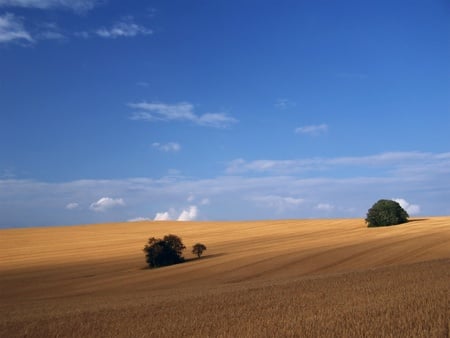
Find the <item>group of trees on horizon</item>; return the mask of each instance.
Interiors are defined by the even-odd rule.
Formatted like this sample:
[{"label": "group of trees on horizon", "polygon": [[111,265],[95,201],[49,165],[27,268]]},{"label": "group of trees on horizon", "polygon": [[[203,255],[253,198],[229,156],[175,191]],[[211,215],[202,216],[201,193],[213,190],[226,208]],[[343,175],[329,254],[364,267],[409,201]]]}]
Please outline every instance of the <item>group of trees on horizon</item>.
[{"label": "group of trees on horizon", "polygon": [[[179,236],[171,234],[165,236],[161,239],[153,237],[149,238],[148,242],[143,249],[145,253],[147,263],[150,268],[154,268],[181,263],[185,261],[182,252],[186,248]],[[365,221],[368,227],[390,226],[407,222],[409,217],[408,213],[402,208],[398,202],[392,200],[380,199],[368,210]],[[199,258],[207,248],[203,243],[196,243],[192,248],[192,253]]]}]

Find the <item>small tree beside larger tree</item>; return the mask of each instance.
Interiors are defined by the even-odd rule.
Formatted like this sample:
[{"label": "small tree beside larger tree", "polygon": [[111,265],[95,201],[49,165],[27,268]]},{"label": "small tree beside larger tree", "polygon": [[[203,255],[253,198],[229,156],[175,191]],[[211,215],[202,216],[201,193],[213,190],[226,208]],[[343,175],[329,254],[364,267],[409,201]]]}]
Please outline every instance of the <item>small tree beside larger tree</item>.
[{"label": "small tree beside larger tree", "polygon": [[201,243],[197,243],[193,246],[192,253],[197,255],[198,258],[200,258],[204,250],[205,251],[207,249],[205,245]]},{"label": "small tree beside larger tree", "polygon": [[402,208],[398,202],[391,200],[381,199],[374,204],[368,211],[367,216],[365,220],[368,226],[368,227],[372,227],[385,226],[395,225],[407,222],[409,216],[407,212]]}]

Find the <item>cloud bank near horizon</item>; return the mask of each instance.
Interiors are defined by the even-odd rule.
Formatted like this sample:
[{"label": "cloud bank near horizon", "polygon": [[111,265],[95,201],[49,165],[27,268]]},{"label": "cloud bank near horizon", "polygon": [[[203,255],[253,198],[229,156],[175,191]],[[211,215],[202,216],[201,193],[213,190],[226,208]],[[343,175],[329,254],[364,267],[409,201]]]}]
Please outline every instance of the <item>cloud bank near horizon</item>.
[{"label": "cloud bank near horizon", "polygon": [[[115,221],[122,221],[139,217],[157,220],[216,220],[284,218],[339,217],[364,217],[370,206],[379,199],[394,196],[411,215],[450,215],[450,188],[450,153],[427,153],[411,152],[407,153],[387,153],[369,156],[307,159],[284,162],[270,160],[269,165],[256,161],[245,161],[234,166],[230,174],[230,166],[224,168],[226,174],[210,178],[195,178],[179,175],[158,178],[137,178],[106,180],[83,180],[55,183],[16,179],[0,179],[0,212],[2,216],[0,227],[69,224]],[[293,163],[308,163],[312,172],[305,176],[303,170],[294,169]],[[377,167],[376,174],[361,175],[361,168],[370,168]],[[348,170],[343,177],[338,170],[342,165]],[[314,171],[313,167],[326,167],[325,171]],[[203,209],[200,215],[199,206]]]}]

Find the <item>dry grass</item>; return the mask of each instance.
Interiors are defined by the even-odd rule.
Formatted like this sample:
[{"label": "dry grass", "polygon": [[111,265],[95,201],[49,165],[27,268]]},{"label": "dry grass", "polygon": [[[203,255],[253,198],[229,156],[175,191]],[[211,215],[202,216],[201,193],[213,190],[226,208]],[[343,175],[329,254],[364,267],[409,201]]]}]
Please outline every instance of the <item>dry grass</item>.
[{"label": "dry grass", "polygon": [[[449,337],[450,217],[434,217],[387,228],[366,228],[364,222],[358,219],[239,222],[157,222],[125,223],[67,227],[0,230],[0,337],[40,336],[105,337],[176,336],[207,337],[332,336]],[[149,236],[161,237],[169,233],[179,234],[188,248],[197,242],[205,243],[208,249],[202,259],[193,259],[183,264],[154,270],[145,269],[143,247]],[[186,252],[187,259],[194,257]]]}]

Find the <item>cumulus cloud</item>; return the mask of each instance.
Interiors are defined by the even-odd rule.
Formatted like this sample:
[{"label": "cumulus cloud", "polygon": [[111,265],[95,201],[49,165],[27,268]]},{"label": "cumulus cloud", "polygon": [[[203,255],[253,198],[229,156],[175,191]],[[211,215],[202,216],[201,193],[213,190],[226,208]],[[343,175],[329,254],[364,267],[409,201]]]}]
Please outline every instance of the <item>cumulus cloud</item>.
[{"label": "cumulus cloud", "polygon": [[0,16],[0,43],[19,42],[26,42],[30,43],[34,42],[34,40],[28,31],[25,29],[21,18],[14,15],[15,14],[7,13]]},{"label": "cumulus cloud", "polygon": [[0,0],[0,7],[10,7],[33,8],[43,9],[58,8],[64,8],[82,12],[85,11],[90,10],[95,7],[99,3],[103,1],[99,0]]},{"label": "cumulus cloud", "polygon": [[79,208],[79,204],[78,203],[72,202],[73,203],[69,203],[64,207],[69,210],[73,210]]},{"label": "cumulus cloud", "polygon": [[180,144],[179,144],[175,142],[171,142],[164,144],[162,144],[158,142],[154,142],[151,146],[161,151],[168,152],[178,152],[181,148]]},{"label": "cumulus cloud", "polygon": [[169,212],[157,212],[154,218],[154,221],[167,221],[171,220],[171,217]]},{"label": "cumulus cloud", "polygon": [[305,134],[315,136],[325,133],[328,131],[328,125],[326,124],[322,124],[318,125],[311,125],[299,127],[295,129],[295,132],[301,134]]},{"label": "cumulus cloud", "polygon": [[108,28],[102,28],[98,29],[95,33],[100,37],[105,38],[109,38],[113,39],[121,37],[134,37],[138,35],[152,35],[153,31],[143,26],[137,24],[133,22],[133,21],[130,17],[129,19],[115,23],[112,27]]},{"label": "cumulus cloud", "polygon": [[116,199],[108,197],[102,197],[97,201],[93,203],[90,205],[90,209],[97,212],[104,212],[110,209],[120,206],[124,206],[125,204],[124,200],[121,198],[116,198]]},{"label": "cumulus cloud", "polygon": [[237,122],[237,120],[225,113],[208,113],[201,115],[196,114],[194,111],[194,105],[188,102],[183,102],[175,104],[171,104],[150,102],[143,101],[138,103],[130,103],[128,106],[139,111],[133,113],[130,118],[133,120],[142,120],[150,122],[161,121],[171,121],[190,122],[201,126],[221,128],[226,127]]},{"label": "cumulus cloud", "polygon": [[404,199],[402,198],[395,198],[393,200],[400,204],[400,205],[410,216],[419,214],[420,212],[420,206],[415,204],[411,204]]},{"label": "cumulus cloud", "polygon": [[198,210],[197,206],[191,206],[187,209],[183,210],[177,219],[177,221],[191,221],[196,219],[198,214]]},{"label": "cumulus cloud", "polygon": [[168,210],[170,211],[161,212],[157,212],[154,218],[154,221],[168,221],[172,220],[181,221],[191,221],[196,219],[198,215],[198,207],[194,205],[187,207],[180,212],[178,217],[176,217],[177,212],[173,209]]}]

